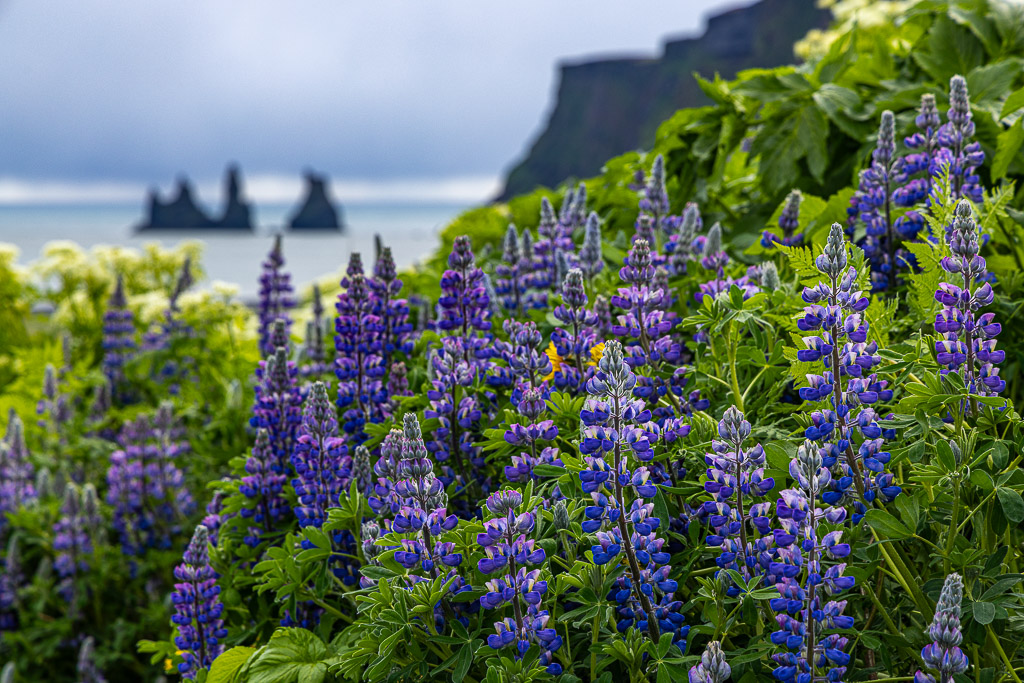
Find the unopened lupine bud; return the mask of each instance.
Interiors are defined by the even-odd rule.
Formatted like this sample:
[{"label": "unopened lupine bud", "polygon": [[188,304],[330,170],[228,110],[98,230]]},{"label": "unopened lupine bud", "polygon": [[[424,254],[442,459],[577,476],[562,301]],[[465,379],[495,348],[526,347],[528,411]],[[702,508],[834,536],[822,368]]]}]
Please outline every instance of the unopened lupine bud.
[{"label": "unopened lupine bud", "polygon": [[823,253],[816,258],[815,263],[820,272],[832,279],[839,279],[847,269],[848,260],[845,236],[842,226],[838,223],[833,223]]},{"label": "unopened lupine bud", "polygon": [[689,670],[689,683],[725,683],[731,675],[731,669],[726,661],[724,653],[719,642],[711,641],[707,646],[699,663]]},{"label": "unopened lupine bud", "polygon": [[772,292],[780,288],[781,284],[779,274],[774,262],[769,261],[761,265],[759,272],[760,285],[763,290],[767,292]]},{"label": "unopened lupine bud", "polygon": [[515,225],[510,223],[506,232],[503,245],[503,261],[508,264],[513,265],[517,265],[521,257],[519,236]]},{"label": "unopened lupine bud", "polygon": [[553,520],[554,528],[558,531],[566,531],[570,529],[570,520],[566,504],[564,500],[558,500],[552,508]]},{"label": "unopened lupine bud", "polygon": [[892,162],[895,154],[895,121],[893,111],[886,110],[882,112],[876,148],[873,152],[873,157],[874,161],[880,164],[885,168],[888,168]]},{"label": "unopened lupine bud", "polygon": [[707,257],[717,255],[722,249],[722,229],[720,223],[717,222],[712,225],[707,234],[702,256]]}]

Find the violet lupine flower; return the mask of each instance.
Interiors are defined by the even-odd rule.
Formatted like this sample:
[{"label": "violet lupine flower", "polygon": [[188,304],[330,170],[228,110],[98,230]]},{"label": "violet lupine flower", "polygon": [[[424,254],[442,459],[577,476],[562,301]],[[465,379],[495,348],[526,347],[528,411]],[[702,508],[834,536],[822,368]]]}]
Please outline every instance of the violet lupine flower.
[{"label": "violet lupine flower", "polygon": [[962,641],[960,623],[961,605],[963,590],[961,577],[955,572],[946,577],[928,633],[933,642],[923,648],[921,654],[926,667],[936,671],[937,676],[917,671],[914,677],[914,683],[953,683],[954,675],[965,672],[969,665],[969,660],[959,646]]},{"label": "violet lupine flower", "polygon": [[184,475],[174,461],[189,450],[189,446],[174,418],[171,406],[164,403],[152,419],[144,415],[124,425],[118,438],[121,447],[111,455],[107,476],[108,487],[107,500],[114,508],[113,525],[119,536],[123,552],[129,555],[137,555],[150,548],[169,549],[173,538],[180,530],[180,524],[193,510],[194,502],[184,483]]},{"label": "violet lupine flower", "polygon": [[50,426],[57,434],[62,444],[66,442],[66,426],[72,417],[73,410],[67,396],[59,391],[57,373],[52,364],[47,364],[44,374],[43,397],[37,404],[37,414],[45,418],[39,421],[40,426]]},{"label": "violet lupine flower", "polygon": [[514,317],[522,317],[526,309],[527,294],[530,287],[529,275],[530,271],[528,259],[524,259],[520,246],[520,239],[516,226],[510,223],[506,232],[503,244],[502,261],[496,268],[495,292],[500,298],[502,307]]},{"label": "violet lupine flower", "polygon": [[257,431],[256,439],[251,454],[245,464],[246,476],[242,477],[239,490],[248,500],[247,505],[238,512],[241,517],[251,522],[244,540],[245,544],[251,547],[257,547],[266,535],[278,531],[278,523],[288,515],[289,508],[284,496],[283,491],[287,477],[275,470],[276,460],[268,431],[262,428]]},{"label": "violet lupine flower", "polygon": [[7,524],[7,513],[17,510],[19,506],[30,503],[36,499],[37,495],[34,483],[35,473],[25,439],[23,423],[13,408],[8,412],[8,422],[4,438],[0,442],[0,538],[2,538]]},{"label": "violet lupine flower", "polygon": [[257,375],[259,382],[256,387],[253,415],[249,422],[252,427],[267,430],[273,455],[272,467],[278,474],[287,474],[292,466],[290,460],[301,419],[302,393],[298,385],[298,371],[293,361],[288,360],[288,342],[284,337],[286,326],[284,321],[280,320],[275,323],[272,335],[276,350],[259,364]]},{"label": "violet lupine flower", "polygon": [[23,570],[17,536],[12,536],[7,546],[5,555],[0,563],[0,604],[0,632],[17,630],[19,624],[18,611],[19,599],[18,592],[24,580]]},{"label": "violet lupine flower", "polygon": [[123,277],[119,275],[114,289],[108,301],[107,309],[103,318],[103,344],[104,356],[102,364],[103,372],[113,387],[115,396],[124,399],[125,383],[124,365],[134,354],[136,347],[134,317],[127,305],[127,300],[125,295]]},{"label": "violet lupine flower", "polygon": [[494,517],[484,522],[484,532],[477,535],[477,542],[486,554],[478,563],[478,569],[485,575],[499,574],[485,583],[487,592],[480,598],[481,608],[493,610],[512,603],[514,616],[495,623],[496,633],[487,636],[487,643],[492,649],[499,650],[510,645],[515,645],[517,660],[524,655],[532,642],[537,643],[541,651],[540,662],[551,675],[559,675],[563,668],[553,660],[553,653],[561,647],[562,641],[554,628],[548,628],[549,612],[538,608],[547,589],[547,581],[540,579],[541,569],[527,569],[532,565],[541,565],[546,559],[544,550],[526,536],[535,528],[535,515],[527,510],[517,515],[517,510],[522,503],[522,495],[514,490],[502,490],[492,494],[487,498],[485,506]]},{"label": "violet lupine flower", "polygon": [[[521,387],[538,387],[552,371],[552,363],[547,354],[539,349],[543,338],[534,322],[520,322],[513,319],[505,319],[503,326],[504,330],[509,337],[508,343],[497,339],[494,345],[498,355],[508,364],[508,368],[493,368],[486,381],[493,386],[515,386],[518,392]],[[513,393],[513,404],[517,403],[517,395]]]},{"label": "violet lupine flower", "polygon": [[393,362],[390,367],[388,373],[386,390],[388,399],[382,406],[382,410],[385,416],[393,415],[401,404],[401,399],[412,395],[410,389],[408,378],[408,371],[404,362]]},{"label": "violet lupine flower", "polygon": [[77,662],[76,673],[77,678],[76,683],[106,683],[106,680],[94,661],[94,640],[90,635],[83,640],[79,649]]},{"label": "violet lupine flower", "polygon": [[811,414],[811,424],[805,431],[806,438],[822,444],[820,448],[826,467],[837,468],[840,475],[830,481],[830,490],[823,495],[829,505],[853,505],[853,523],[858,523],[876,497],[882,502],[892,501],[901,491],[892,474],[884,472],[891,455],[884,449],[884,438],[893,438],[895,433],[879,424],[880,418],[870,406],[878,401],[886,402],[892,399],[892,391],[887,389],[887,382],[868,372],[880,362],[877,342],[867,342],[868,325],[861,315],[870,302],[856,288],[857,270],[848,263],[847,247],[842,227],[834,223],[822,254],[816,258],[816,266],[826,279],[812,288],[804,288],[802,298],[807,304],[804,317],[796,323],[801,331],[818,333],[803,339],[808,349],[799,351],[797,357],[802,362],[822,362],[825,368],[823,375],[807,375],[809,386],[798,389],[800,398],[806,401],[826,401],[826,407]]},{"label": "violet lupine flower", "polygon": [[337,315],[335,322],[335,345],[336,349],[335,372],[339,380],[337,406],[342,409],[343,429],[361,443],[366,438],[364,428],[367,423],[378,422],[381,418],[381,405],[386,399],[382,381],[385,370],[380,352],[381,342],[379,331],[382,321],[373,311],[377,306],[376,298],[365,275],[359,253],[352,253],[345,277],[341,282],[342,290],[336,303]]},{"label": "violet lupine flower", "polygon": [[971,141],[975,131],[969,99],[967,82],[961,75],[951,77],[949,94],[950,106],[947,112],[947,122],[938,129],[937,136],[939,147],[935,154],[935,162],[939,169],[948,164],[950,174],[951,194],[954,200],[966,198],[977,204],[982,204],[984,197],[977,170],[984,160],[984,154],[978,141]]},{"label": "violet lupine flower", "polygon": [[397,270],[390,247],[383,247],[374,268],[373,278],[368,283],[375,295],[373,312],[377,316],[380,353],[385,368],[390,369],[393,365],[393,357],[396,352],[408,355],[413,347],[412,335],[413,327],[409,320],[409,305],[406,299],[398,298],[404,283],[398,277]]},{"label": "violet lupine flower", "polygon": [[588,282],[592,282],[593,278],[604,269],[601,226],[600,220],[596,212],[591,212],[586,221],[583,241],[578,254],[579,269],[583,272]]},{"label": "violet lupine flower", "polygon": [[634,242],[619,276],[627,286],[618,288],[618,294],[611,298],[611,303],[625,311],[612,326],[612,333],[632,341],[626,349],[628,354],[626,360],[634,368],[646,365],[653,366],[662,361],[676,363],[681,355],[681,345],[669,334],[679,320],[663,309],[666,293],[653,287],[655,271],[650,244],[645,240],[641,239]]},{"label": "violet lupine flower", "polygon": [[552,420],[539,420],[546,408],[542,390],[538,387],[527,387],[521,389],[516,409],[525,419],[526,424],[514,423],[506,430],[504,436],[506,442],[522,449],[519,454],[511,457],[512,465],[505,466],[505,476],[511,482],[524,482],[533,477],[533,469],[536,465],[543,464],[563,467],[557,447],[543,446],[544,442],[550,442],[557,437],[558,429]]},{"label": "violet lupine flower", "polygon": [[[722,549],[715,561],[721,569],[735,569],[748,581],[755,575],[764,575],[774,554],[774,545],[771,533],[771,501],[753,503],[753,499],[763,499],[774,487],[774,479],[764,477],[765,454],[760,443],[745,449],[744,444],[751,434],[751,425],[735,406],[730,406],[718,426],[719,440],[712,440],[713,453],[705,454],[707,480],[703,486],[714,498],[703,503],[711,532],[707,539],[708,545]],[[727,578],[728,594],[734,597],[740,593],[739,588]]]},{"label": "violet lupine flower", "polygon": [[61,516],[53,526],[54,534],[53,549],[57,554],[54,565],[60,580],[57,589],[58,594],[75,610],[77,594],[76,579],[90,568],[88,557],[94,554],[92,531],[98,527],[98,521],[89,517],[97,513],[85,509],[81,490],[73,484],[68,484],[65,489],[63,502],[60,510]]},{"label": "violet lupine flower", "polygon": [[892,197],[894,205],[908,209],[904,215],[896,219],[894,226],[900,237],[905,240],[914,239],[925,226],[926,222],[920,212],[911,208],[923,203],[929,208],[933,177],[941,172],[936,160],[936,154],[939,144],[937,135],[940,124],[940,117],[933,94],[927,93],[922,95],[921,102],[915,122],[919,131],[904,139],[904,146],[913,151],[902,158],[895,181],[898,186]]},{"label": "violet lupine flower", "polygon": [[457,337],[462,347],[463,361],[484,368],[490,355],[490,302],[483,284],[483,272],[476,264],[468,236],[459,236],[455,240],[448,262],[449,267],[442,276],[440,284],[443,295],[438,299],[439,319],[437,325],[439,332],[448,337]]},{"label": "violet lupine flower", "polygon": [[722,235],[722,225],[717,222],[711,226],[707,234],[694,239],[700,246],[700,264],[706,270],[714,272],[718,278],[724,277],[724,269],[729,264],[730,258],[723,248]]},{"label": "violet lupine flower", "polygon": [[698,242],[698,234],[703,228],[703,224],[697,204],[693,202],[687,202],[677,227],[665,245],[665,251],[668,256],[667,263],[672,273],[677,276],[686,274],[688,262],[698,259],[702,244]]},{"label": "violet lupine flower", "polygon": [[571,269],[562,283],[562,301],[553,311],[554,317],[562,323],[564,327],[555,328],[551,335],[551,346],[547,352],[552,361],[552,382],[557,389],[576,392],[584,385],[594,361],[594,353],[600,353],[599,342],[595,329],[598,323],[598,315],[586,309],[588,298],[585,291],[583,272],[579,269]]},{"label": "violet lupine flower", "polygon": [[304,408],[302,421],[292,458],[292,462],[296,476],[291,480],[298,499],[298,505],[294,508],[300,527],[310,526],[321,527],[326,520],[328,508],[337,506],[339,497],[347,485],[351,468],[351,459],[347,454],[347,448],[343,440],[338,437],[338,426],[334,407],[328,396],[326,385],[318,381],[313,384]]},{"label": "violet lupine flower", "polygon": [[775,679],[788,683],[823,680],[841,682],[851,658],[844,650],[849,643],[845,636],[827,631],[852,628],[854,619],[843,615],[847,600],[836,601],[831,598],[854,586],[854,578],[842,576],[845,564],[841,563],[825,568],[822,561],[826,558],[843,559],[851,553],[850,545],[841,543],[842,530],[819,535],[821,523],[840,524],[846,519],[846,510],[841,507],[817,508],[818,501],[827,491],[832,476],[824,463],[819,449],[812,441],[804,441],[788,468],[797,486],[781,492],[776,511],[781,528],[773,532],[779,553],[770,566],[770,575],[774,576],[780,597],[769,600],[779,627],[769,638],[774,645],[786,647],[786,651],[772,655],[778,667],[772,672]]},{"label": "violet lupine flower", "polygon": [[573,251],[574,245],[571,235],[571,228],[567,231],[565,226],[559,221],[548,198],[544,196],[541,200],[540,220],[537,228],[539,239],[533,246],[533,251],[536,260],[533,268],[532,285],[535,289],[554,291],[561,281],[558,275],[558,266],[559,254]]},{"label": "violet lupine flower", "polygon": [[731,669],[726,660],[725,655],[718,641],[710,641],[707,646],[698,663],[689,670],[688,679],[689,683],[725,683],[731,677]]},{"label": "violet lupine flower", "polygon": [[901,175],[902,160],[895,157],[895,120],[892,112],[887,110],[882,113],[880,126],[870,166],[860,172],[858,188],[851,200],[850,218],[852,222],[858,220],[866,226],[866,236],[862,245],[866,256],[871,263],[873,291],[895,290],[900,263],[907,259],[898,248],[899,236],[896,231],[892,215],[894,211],[894,193],[898,186],[897,178]]},{"label": "violet lupine flower", "polygon": [[[661,632],[673,632],[673,642],[685,652],[685,639],[688,629],[680,612],[683,603],[672,599],[678,584],[669,578],[669,554],[663,551],[664,540],[654,534],[662,521],[653,515],[653,504],[642,502],[656,495],[657,489],[647,465],[632,466],[634,462],[649,463],[653,457],[652,443],[657,440],[657,426],[650,422],[652,416],[642,400],[631,398],[637,380],[624,357],[621,344],[616,340],[607,341],[597,372],[586,384],[590,396],[581,412],[582,427],[580,449],[588,468],[579,473],[583,491],[591,496],[594,504],[585,508],[584,533],[597,533],[598,544],[592,547],[592,557],[595,564],[621,563],[621,554],[627,559],[625,574],[619,577],[609,596],[618,603],[618,630],[624,631],[631,627],[647,631],[654,642],[658,642]],[[624,493],[628,488],[636,496],[627,510]]]},{"label": "violet lupine flower", "polygon": [[266,357],[274,353],[275,347],[271,340],[274,326],[278,320],[284,321],[286,338],[288,337],[292,321],[288,311],[295,306],[290,274],[283,270],[285,260],[283,255],[281,235],[277,235],[272,248],[262,266],[262,272],[259,279],[259,314],[260,330],[259,347],[261,356]]},{"label": "violet lupine flower", "polygon": [[300,371],[303,377],[312,378],[317,378],[326,374],[329,369],[326,359],[324,341],[324,310],[321,293],[319,286],[314,284],[312,290],[312,319],[307,323],[305,341],[302,352],[303,360]]},{"label": "violet lupine flower", "polygon": [[[936,344],[938,363],[944,366],[942,374],[952,371],[960,373],[970,393],[979,396],[994,396],[1005,390],[1006,382],[999,377],[999,368],[995,365],[1005,360],[1005,352],[996,348],[996,338],[1002,326],[994,320],[994,313],[989,312],[978,316],[977,311],[993,302],[994,294],[990,283],[986,281],[987,268],[985,259],[979,255],[978,232],[970,202],[960,199],[955,209],[954,218],[949,233],[952,256],[943,258],[940,265],[945,272],[960,284],[941,282],[935,294],[936,299],[944,308],[937,314],[934,326],[941,338]],[[977,413],[977,402],[972,398],[970,408],[971,413]]]},{"label": "violet lupine flower", "polygon": [[782,232],[782,238],[770,231],[763,231],[760,242],[764,248],[773,249],[776,242],[786,246],[799,246],[803,240],[803,233],[794,232],[799,228],[799,212],[802,196],[799,190],[793,189],[788,195],[783,209],[778,220],[778,225]]},{"label": "violet lupine flower", "polygon": [[[154,323],[143,335],[142,350],[148,352],[168,351],[176,338],[191,334],[192,330],[178,318],[178,300],[194,282],[192,275],[190,257],[186,257],[168,299],[168,307],[164,311],[161,320]],[[169,383],[166,390],[175,395],[181,390],[177,382],[187,373],[186,366],[193,362],[190,358],[179,359],[167,356],[162,365],[154,370],[155,374]]]},{"label": "violet lupine flower", "polygon": [[205,508],[206,515],[203,518],[202,524],[207,527],[210,538],[210,543],[216,547],[218,542],[219,531],[224,521],[224,516],[222,513],[223,503],[225,495],[223,491],[218,490],[213,493],[212,498]]},{"label": "violet lupine flower", "polygon": [[181,562],[174,570],[176,582],[171,598],[175,611],[171,621],[178,628],[174,641],[184,660],[177,668],[184,679],[194,680],[200,670],[208,670],[216,658],[223,650],[222,640],[227,634],[222,617],[223,605],[219,598],[220,588],[217,584],[217,575],[210,565],[208,545],[209,538],[206,526],[198,525]]},{"label": "violet lupine flower", "polygon": [[[442,347],[430,356],[429,365],[432,388],[426,393],[431,406],[423,412],[426,419],[438,418],[440,424],[427,443],[427,447],[440,465],[451,468],[460,491],[473,484],[484,486],[485,482],[479,479],[485,468],[480,449],[475,444],[478,440],[482,413],[476,397],[471,390],[477,376],[478,368],[476,364],[466,360],[467,350],[460,337],[447,337],[442,339]],[[441,478],[447,478],[446,473],[441,473]]]},{"label": "violet lupine flower", "polygon": [[650,243],[653,250],[658,251],[657,246],[660,242],[659,235],[666,227],[663,223],[663,219],[668,215],[670,207],[666,185],[663,155],[659,154],[654,160],[649,177],[643,191],[643,195],[639,203],[640,215],[649,217],[654,238]]}]

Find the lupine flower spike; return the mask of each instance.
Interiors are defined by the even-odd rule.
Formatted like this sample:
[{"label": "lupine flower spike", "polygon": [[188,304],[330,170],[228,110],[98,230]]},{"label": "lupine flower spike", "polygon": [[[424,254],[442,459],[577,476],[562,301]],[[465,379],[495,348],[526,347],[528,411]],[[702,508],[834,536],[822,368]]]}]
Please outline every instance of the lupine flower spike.
[{"label": "lupine flower spike", "polygon": [[961,606],[963,591],[962,578],[954,572],[946,577],[928,633],[933,642],[923,648],[921,654],[926,667],[936,671],[936,676],[918,670],[914,677],[914,683],[953,683],[955,674],[965,673],[969,665],[969,660],[959,646],[962,641],[960,622]]},{"label": "lupine flower spike", "polygon": [[263,269],[259,280],[260,355],[264,357],[271,355],[276,350],[271,340],[274,323],[279,320],[284,321],[286,339],[291,325],[291,319],[288,311],[295,306],[290,274],[283,270],[284,260],[281,235],[277,235],[272,248],[262,265]]},{"label": "lupine flower spike", "polygon": [[209,669],[213,662],[223,649],[222,639],[227,635],[221,616],[224,607],[219,598],[220,589],[216,582],[218,577],[209,563],[208,532],[205,526],[198,525],[181,563],[173,570],[176,581],[171,601],[176,612],[171,621],[177,626],[176,646],[182,651],[183,662],[177,667],[183,678],[193,681],[200,670]]},{"label": "lupine flower spike", "polygon": [[731,669],[727,662],[719,641],[710,641],[707,646],[698,663],[690,669],[688,677],[689,683],[725,683],[731,677]]}]

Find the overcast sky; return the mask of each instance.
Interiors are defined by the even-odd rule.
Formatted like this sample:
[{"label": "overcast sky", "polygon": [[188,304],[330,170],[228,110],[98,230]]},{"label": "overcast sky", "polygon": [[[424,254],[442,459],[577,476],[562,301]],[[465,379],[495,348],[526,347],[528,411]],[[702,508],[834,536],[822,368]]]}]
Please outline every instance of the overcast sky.
[{"label": "overcast sky", "polygon": [[490,193],[502,171],[519,156],[543,123],[552,98],[558,61],[612,54],[657,54],[665,37],[701,32],[706,14],[750,0],[647,0],[641,4],[610,0],[521,0],[494,2],[475,0],[238,0],[0,0],[0,202],[31,198],[132,194],[141,185],[169,186],[178,172],[186,172],[203,184],[218,179],[227,161],[237,159],[249,179],[249,194],[265,199],[286,192],[304,167],[314,167],[367,192],[428,192],[435,181],[453,193]]}]

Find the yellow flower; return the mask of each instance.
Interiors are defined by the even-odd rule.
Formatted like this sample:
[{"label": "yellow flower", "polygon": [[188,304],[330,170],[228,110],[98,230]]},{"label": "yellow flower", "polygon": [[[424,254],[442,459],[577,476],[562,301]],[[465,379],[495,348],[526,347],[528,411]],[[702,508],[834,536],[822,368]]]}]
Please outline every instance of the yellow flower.
[{"label": "yellow flower", "polygon": [[[174,670],[174,666],[173,662],[171,658],[165,658],[164,664],[165,672],[170,672]],[[181,656],[186,652],[183,650],[177,650],[175,655]]]},{"label": "yellow flower", "polygon": [[[553,379],[555,373],[560,371],[569,359],[564,358],[559,355],[553,342],[550,342],[548,347],[545,352],[552,364],[552,371],[542,379],[546,381]],[[591,347],[589,354],[591,359],[585,364],[588,366],[596,366],[602,357],[605,344],[602,342]]]}]

